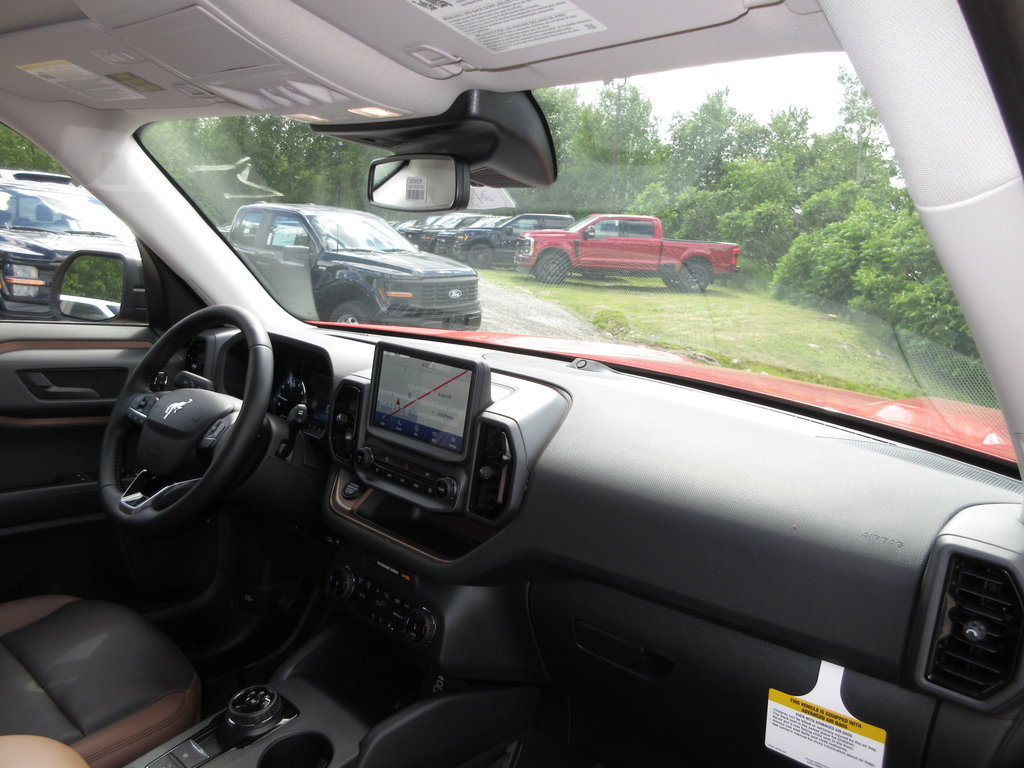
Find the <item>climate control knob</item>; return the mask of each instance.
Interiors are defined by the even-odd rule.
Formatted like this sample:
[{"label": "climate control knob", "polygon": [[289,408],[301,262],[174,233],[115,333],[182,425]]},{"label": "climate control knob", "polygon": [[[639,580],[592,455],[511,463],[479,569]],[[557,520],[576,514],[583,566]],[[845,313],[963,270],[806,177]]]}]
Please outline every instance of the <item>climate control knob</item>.
[{"label": "climate control knob", "polygon": [[372,449],[368,447],[361,447],[355,451],[354,458],[355,464],[360,467],[367,468],[372,467],[374,463],[374,453]]},{"label": "climate control knob", "polygon": [[434,490],[437,498],[446,501],[450,501],[456,498],[458,491],[458,484],[453,478],[447,477],[442,477],[436,481]]},{"label": "climate control knob", "polygon": [[352,593],[355,581],[353,572],[349,566],[345,566],[331,571],[328,578],[328,590],[331,596],[338,599],[347,599]]},{"label": "climate control knob", "polygon": [[412,609],[404,617],[402,632],[407,640],[415,645],[426,645],[433,639],[437,630],[437,624],[431,613],[425,609]]}]

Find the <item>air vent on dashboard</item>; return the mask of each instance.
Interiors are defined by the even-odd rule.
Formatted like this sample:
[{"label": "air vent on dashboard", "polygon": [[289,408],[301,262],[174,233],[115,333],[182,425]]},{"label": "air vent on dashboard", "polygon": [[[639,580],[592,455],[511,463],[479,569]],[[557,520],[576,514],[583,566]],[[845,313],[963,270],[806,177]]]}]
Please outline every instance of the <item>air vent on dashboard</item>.
[{"label": "air vent on dashboard", "polygon": [[943,605],[937,620],[927,675],[932,683],[975,699],[986,699],[1007,685],[1015,674],[1021,648],[1023,607],[1020,593],[1011,574],[1004,568],[960,555],[954,555],[951,559],[943,594]]},{"label": "air vent on dashboard", "polygon": [[186,370],[192,373],[200,375],[204,375],[206,352],[206,340],[202,337],[197,337],[190,343],[186,352]]},{"label": "air vent on dashboard", "polygon": [[358,416],[360,408],[361,390],[358,385],[348,382],[344,382],[339,389],[332,411],[330,441],[334,455],[340,461],[351,464],[356,443],[356,432],[358,424]]},{"label": "air vent on dashboard", "polygon": [[511,440],[503,428],[491,424],[483,423],[481,429],[471,503],[469,512],[484,519],[494,521],[508,508],[514,474],[514,457]]}]

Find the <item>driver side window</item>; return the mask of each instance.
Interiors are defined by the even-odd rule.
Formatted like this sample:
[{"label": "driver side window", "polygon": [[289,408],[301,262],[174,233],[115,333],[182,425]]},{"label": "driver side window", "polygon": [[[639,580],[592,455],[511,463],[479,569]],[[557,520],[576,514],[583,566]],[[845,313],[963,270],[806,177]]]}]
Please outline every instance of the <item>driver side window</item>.
[{"label": "driver side window", "polygon": [[597,223],[593,229],[595,239],[600,239],[619,236],[619,220],[615,219],[606,219]]},{"label": "driver side window", "polygon": [[309,236],[301,221],[295,218],[279,215],[274,217],[268,235],[268,248],[282,249],[289,246],[309,247],[310,242]]},{"label": "driver side window", "polygon": [[[12,130],[0,125],[0,227],[5,247],[0,250],[0,320],[55,320],[91,322],[143,319],[142,311],[121,304],[126,296],[132,303],[143,294],[141,255],[134,237],[126,225],[38,148]],[[71,255],[84,251],[96,258],[80,258],[70,264]]]}]

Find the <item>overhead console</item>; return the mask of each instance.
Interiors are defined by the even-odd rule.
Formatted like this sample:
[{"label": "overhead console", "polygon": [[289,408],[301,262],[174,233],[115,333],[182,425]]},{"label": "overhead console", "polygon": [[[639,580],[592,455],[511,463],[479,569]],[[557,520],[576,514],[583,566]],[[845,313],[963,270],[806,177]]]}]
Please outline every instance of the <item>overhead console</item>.
[{"label": "overhead console", "polygon": [[424,553],[440,559],[454,559],[483,541],[515,514],[524,494],[530,467],[560,422],[568,406],[567,398],[553,387],[492,373],[483,358],[436,352],[430,349],[381,342],[376,349],[372,370],[344,378],[335,395],[330,430],[331,450],[339,465],[331,497],[328,523],[335,527],[352,523],[371,527]]}]

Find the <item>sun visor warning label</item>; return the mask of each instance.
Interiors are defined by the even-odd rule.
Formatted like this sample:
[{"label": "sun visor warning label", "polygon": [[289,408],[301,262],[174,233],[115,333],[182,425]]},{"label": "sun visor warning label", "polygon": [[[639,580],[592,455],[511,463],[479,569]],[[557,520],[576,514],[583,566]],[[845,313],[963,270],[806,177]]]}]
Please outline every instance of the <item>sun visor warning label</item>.
[{"label": "sun visor warning label", "polygon": [[461,35],[493,53],[501,53],[607,30],[605,26],[569,0],[407,0]]},{"label": "sun visor warning label", "polygon": [[80,67],[67,60],[52,60],[19,66],[20,70],[97,102],[120,101],[146,98],[143,94],[121,82]]},{"label": "sun visor warning label", "polygon": [[818,683],[813,691],[803,696],[796,696],[769,688],[765,742],[767,747],[804,765],[819,768],[882,768],[887,731],[856,719],[843,706],[839,693],[843,668],[823,662]]}]

